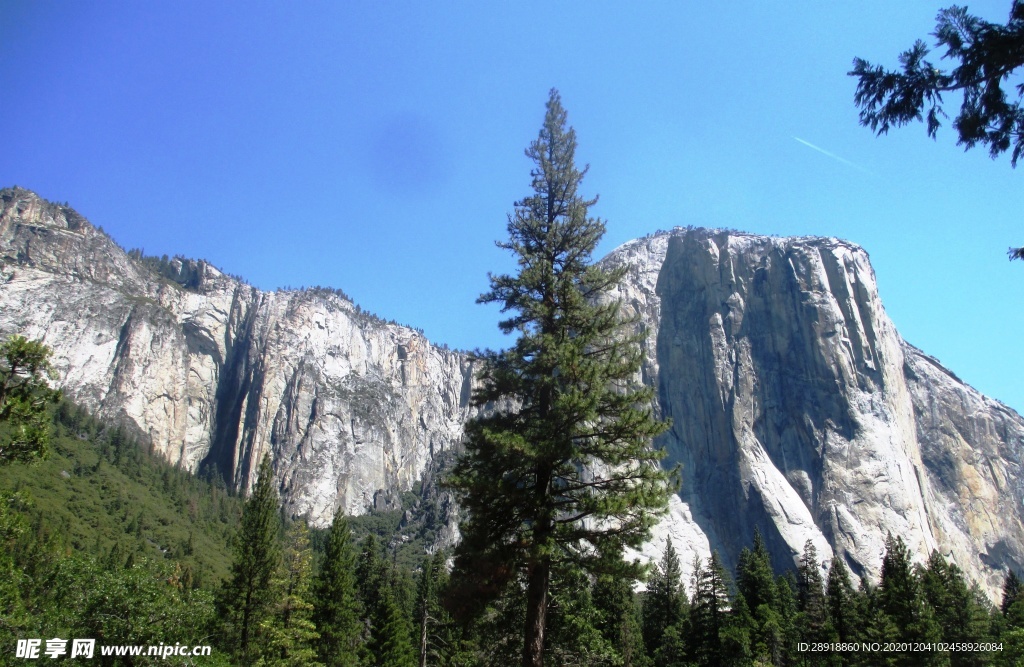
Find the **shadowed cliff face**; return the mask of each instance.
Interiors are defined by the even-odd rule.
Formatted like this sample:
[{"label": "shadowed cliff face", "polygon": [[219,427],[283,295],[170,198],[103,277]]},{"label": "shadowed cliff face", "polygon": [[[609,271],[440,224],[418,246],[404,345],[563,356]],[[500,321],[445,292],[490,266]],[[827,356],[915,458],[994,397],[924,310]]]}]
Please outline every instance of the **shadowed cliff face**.
[{"label": "shadowed cliff face", "polygon": [[[937,547],[994,596],[1007,566],[1024,567],[1023,482],[1020,459],[1024,422],[1015,412],[969,388],[934,360],[902,341],[883,310],[866,252],[836,239],[763,237],[724,231],[680,229],[624,244],[603,261],[629,269],[613,294],[648,332],[647,359],[637,379],[656,387],[658,409],[674,423],[659,443],[683,469],[683,487],[644,553],[658,558],[670,536],[680,553],[687,582],[694,555],[706,557],[716,548],[729,563],[760,529],[778,567],[790,566],[808,538],[823,560],[838,552],[857,573],[877,578],[887,531],[901,536],[921,559]],[[286,509],[325,526],[338,505],[357,515],[383,496],[436,480],[440,457],[459,445],[474,371],[467,356],[433,346],[414,330],[369,317],[341,295],[326,290],[262,292],[199,261],[173,266],[159,275],[69,209],[48,203],[26,190],[0,190],[0,333],[41,338],[54,349],[61,385],[74,400],[135,430],[168,459],[192,470],[214,465],[239,489],[249,488],[260,457],[269,452]],[[458,508],[447,506],[447,540],[455,539]]]}]

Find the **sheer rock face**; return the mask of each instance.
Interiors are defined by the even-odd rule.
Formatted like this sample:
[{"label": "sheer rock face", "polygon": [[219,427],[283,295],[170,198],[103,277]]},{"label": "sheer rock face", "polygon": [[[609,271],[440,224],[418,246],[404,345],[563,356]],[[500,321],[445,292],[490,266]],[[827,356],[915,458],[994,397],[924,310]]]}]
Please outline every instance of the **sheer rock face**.
[{"label": "sheer rock face", "polygon": [[262,292],[201,262],[177,269],[197,275],[195,289],[185,289],[131,258],[109,238],[72,211],[46,202],[26,190],[0,190],[0,331],[43,339],[52,349],[62,388],[75,400],[102,415],[128,425],[170,461],[194,471],[203,463],[215,464],[240,488],[249,488],[262,455],[271,454],[281,493],[292,513],[309,514],[316,525],[328,524],[337,505],[361,514],[380,490],[409,490],[434,455],[456,445],[469,414],[468,401],[472,367],[464,355],[432,346],[416,330],[386,323],[360,312],[349,300],[327,290]]},{"label": "sheer rock face", "polygon": [[[657,388],[657,409],[674,423],[659,442],[682,467],[683,486],[644,554],[658,558],[670,536],[681,554],[687,581],[694,554],[705,558],[716,548],[729,563],[760,529],[779,567],[790,565],[809,538],[823,560],[838,552],[856,573],[877,578],[887,531],[901,536],[921,559],[937,547],[994,596],[1006,567],[1024,568],[1024,476],[1020,471],[1024,421],[1015,412],[969,388],[934,360],[901,340],[882,307],[866,252],[836,239],[763,237],[723,231],[679,229],[625,244],[603,261],[630,267],[615,295],[648,331],[647,358],[639,378]],[[200,262],[173,260],[159,276],[71,210],[45,202],[26,190],[0,190],[0,331],[42,339],[53,348],[61,386],[76,401],[133,429],[169,460],[192,470],[214,463],[240,488],[248,488],[260,458],[269,452],[287,509],[325,526],[339,504],[356,515],[437,474],[438,455],[457,446],[469,409],[473,367],[467,356],[433,346],[414,330],[382,322],[359,311],[347,298],[326,290],[263,292]],[[450,505],[449,524],[459,513]]]},{"label": "sheer rock face", "polygon": [[1024,439],[1024,420],[1013,411],[971,389],[936,362],[902,340],[883,309],[867,254],[854,244],[823,238],[771,238],[717,230],[679,230],[621,246],[604,261],[630,264],[630,276],[618,293],[628,308],[641,314],[649,333],[645,378],[655,384],[661,413],[672,420],[672,429],[661,439],[670,463],[682,464],[683,488],[647,552],[654,557],[670,535],[678,547],[705,557],[715,548],[729,561],[752,542],[755,528],[763,534],[777,566],[790,564],[810,539],[823,560],[838,552],[856,574],[878,577],[886,534],[899,535],[922,560],[933,548],[950,556],[994,596],[1007,566],[1020,568],[1024,554],[1020,452]]}]

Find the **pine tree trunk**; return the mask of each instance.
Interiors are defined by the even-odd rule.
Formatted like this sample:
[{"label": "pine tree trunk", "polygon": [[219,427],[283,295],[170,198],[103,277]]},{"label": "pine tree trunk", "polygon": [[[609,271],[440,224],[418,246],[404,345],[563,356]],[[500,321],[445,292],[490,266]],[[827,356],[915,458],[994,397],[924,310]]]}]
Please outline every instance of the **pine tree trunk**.
[{"label": "pine tree trunk", "polygon": [[421,619],[420,640],[420,656],[419,667],[427,667],[428,633],[428,614],[426,608],[426,602],[425,600],[423,614]]},{"label": "pine tree trunk", "polygon": [[543,667],[544,634],[546,623],[547,599],[550,580],[550,561],[546,556],[530,568],[528,581],[525,638],[523,654],[523,667]]}]

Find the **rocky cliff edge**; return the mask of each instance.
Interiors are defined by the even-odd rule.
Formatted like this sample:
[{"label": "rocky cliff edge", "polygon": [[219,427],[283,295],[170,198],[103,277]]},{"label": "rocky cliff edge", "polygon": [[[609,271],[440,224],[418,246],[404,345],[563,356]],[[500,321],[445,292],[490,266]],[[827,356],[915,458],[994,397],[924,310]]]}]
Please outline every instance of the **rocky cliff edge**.
[{"label": "rocky cliff edge", "polygon": [[49,203],[25,189],[0,190],[0,331],[40,338],[53,349],[61,386],[73,399],[105,417],[127,425],[167,459],[190,470],[213,465],[238,488],[247,489],[263,454],[272,455],[280,491],[291,513],[308,515],[317,526],[329,523],[337,505],[354,514],[363,513],[379,493],[409,490],[436,454],[450,449],[459,441],[468,406],[472,365],[463,354],[433,346],[415,329],[388,323],[365,313],[339,293],[329,290],[261,291],[204,263],[178,259],[160,263],[133,257],[70,208]]}]

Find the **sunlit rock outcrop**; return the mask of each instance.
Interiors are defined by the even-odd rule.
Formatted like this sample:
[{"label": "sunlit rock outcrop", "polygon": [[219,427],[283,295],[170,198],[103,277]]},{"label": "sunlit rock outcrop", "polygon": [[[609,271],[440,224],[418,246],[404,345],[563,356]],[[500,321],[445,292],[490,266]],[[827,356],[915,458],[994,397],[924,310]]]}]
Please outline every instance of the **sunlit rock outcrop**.
[{"label": "sunlit rock outcrop", "polygon": [[[0,332],[42,338],[53,350],[61,385],[73,399],[105,416],[129,425],[167,459],[194,471],[204,464],[214,464],[238,487],[247,488],[263,454],[271,454],[282,495],[293,513],[310,515],[316,525],[328,524],[337,505],[361,514],[381,490],[407,490],[420,478],[432,457],[458,443],[466,416],[472,367],[463,354],[433,346],[416,330],[384,322],[362,312],[342,295],[326,290],[263,292],[204,263],[173,260],[159,274],[144,262],[131,258],[108,237],[68,208],[53,205],[22,189],[0,191]],[[195,285],[186,290],[173,278],[187,272]]]},{"label": "sunlit rock outcrop", "polygon": [[641,314],[650,334],[645,378],[656,386],[659,407],[673,426],[661,441],[671,463],[682,463],[683,483],[679,499],[647,551],[653,557],[669,534],[682,549],[705,557],[716,548],[729,563],[760,529],[778,566],[790,562],[810,539],[823,559],[837,552],[857,574],[877,578],[887,533],[900,536],[922,558],[935,549],[951,557],[991,594],[999,588],[1006,566],[1020,567],[1024,553],[1020,453],[1024,440],[1024,420],[1012,410],[979,394],[900,337],[883,309],[867,254],[854,244],[825,238],[774,238],[717,230],[681,229],[622,245],[605,260],[632,267],[618,294],[627,307]]}]

